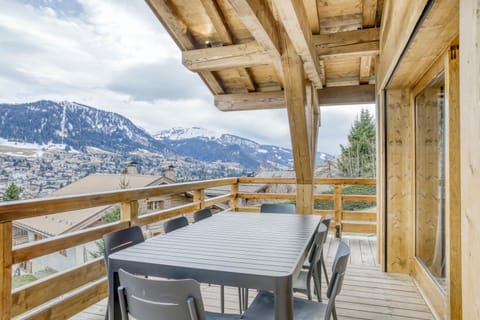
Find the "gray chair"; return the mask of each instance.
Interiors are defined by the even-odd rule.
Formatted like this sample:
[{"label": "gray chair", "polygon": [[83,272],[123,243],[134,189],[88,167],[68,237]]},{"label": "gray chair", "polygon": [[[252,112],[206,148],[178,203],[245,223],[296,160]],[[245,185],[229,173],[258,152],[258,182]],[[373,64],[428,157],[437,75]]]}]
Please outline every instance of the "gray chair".
[{"label": "gray chair", "polygon": [[[320,264],[320,269],[323,269],[323,271],[326,281],[327,285],[329,285],[329,279],[326,266],[325,261],[323,250],[322,249],[321,255]],[[322,219],[321,224],[326,226],[327,230],[327,233],[325,233],[325,238],[323,242],[325,243],[328,235],[328,230],[329,230],[332,217],[331,215],[327,215]],[[310,267],[309,259],[307,259],[302,268],[308,270]],[[309,257],[311,255],[311,251],[310,253]],[[321,280],[321,275],[320,277],[320,282]]]},{"label": "gray chair", "polygon": [[267,204],[262,204],[260,210],[261,213],[285,213],[292,214],[296,213],[296,208],[294,204],[273,204],[265,203]]},{"label": "gray chair", "polygon": [[187,218],[183,216],[178,217],[167,221],[163,224],[164,229],[164,233],[168,233],[178,229],[186,226],[189,224]]},{"label": "gray chair", "polygon": [[212,213],[210,209],[208,208],[207,208],[194,212],[193,217],[194,222],[197,222],[210,217],[212,216]]},{"label": "gray chair", "polygon": [[[341,291],[350,253],[350,249],[344,242],[340,242],[332,268],[333,271],[330,283],[327,291],[328,303],[322,303],[298,298],[294,298],[294,320],[329,320],[333,316],[333,320],[337,319],[335,308],[335,301],[336,297]],[[241,319],[248,320],[255,320],[259,319],[266,320],[274,320],[274,296],[271,292],[261,291],[254,300]]]},{"label": "gray chair", "polygon": [[120,268],[119,273],[120,285],[117,290],[119,297],[121,315],[123,320],[128,320],[130,315],[139,320],[171,319],[180,320],[217,320],[240,319],[240,315],[231,315],[205,312],[199,283],[192,279],[176,280],[154,279],[149,279],[137,277]]},{"label": "gray chair", "polygon": [[[107,234],[103,235],[104,249],[104,257],[105,265],[108,272],[108,259],[109,255],[126,248],[130,247],[134,245],[145,241],[143,235],[141,228],[138,226],[135,226],[117,231]],[[108,319],[108,309],[105,315],[105,319]]]},{"label": "gray chair", "polygon": [[312,249],[310,254],[308,258],[309,264],[308,270],[302,270],[297,278],[294,282],[293,287],[294,292],[299,292],[307,295],[308,300],[312,300],[311,280],[313,279],[318,302],[321,302],[321,267],[320,263],[324,241],[327,233],[327,228],[324,224],[320,224],[317,230],[314,241],[312,245]]}]

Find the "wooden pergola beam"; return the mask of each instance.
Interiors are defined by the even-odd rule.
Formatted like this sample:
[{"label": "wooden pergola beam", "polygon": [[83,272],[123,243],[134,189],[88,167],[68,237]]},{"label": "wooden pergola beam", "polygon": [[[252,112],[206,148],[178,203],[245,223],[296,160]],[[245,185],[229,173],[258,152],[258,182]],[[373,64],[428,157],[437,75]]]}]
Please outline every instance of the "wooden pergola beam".
[{"label": "wooden pergola beam", "polygon": [[240,19],[258,43],[267,53],[270,57],[280,82],[283,86],[283,72],[281,62],[281,58],[280,39],[277,24],[266,2],[262,0],[228,0],[228,1]]},{"label": "wooden pergola beam", "polygon": [[182,61],[185,67],[192,71],[198,72],[201,71],[210,71],[237,68],[242,68],[251,67],[259,65],[267,65],[271,63],[271,58],[255,40],[247,43],[222,47],[218,47],[192,50],[182,52]]},{"label": "wooden pergola beam", "polygon": [[318,56],[317,55],[312,44],[312,35],[307,14],[302,0],[293,0],[289,1],[279,0],[272,0],[275,6],[282,24],[292,43],[296,53],[301,57],[305,71],[309,79],[316,88],[319,89],[323,87],[321,79],[321,73]]},{"label": "wooden pergola beam", "polygon": [[[193,50],[196,46],[195,40],[189,31],[186,25],[172,10],[165,1],[145,0],[151,9],[177,44],[181,50]],[[207,72],[200,72],[199,74],[202,79],[209,88],[213,94],[223,94],[224,90],[221,84],[212,72],[205,71]]]},{"label": "wooden pergola beam", "polygon": [[360,60],[360,83],[363,84],[368,84],[370,79],[370,75],[372,62],[373,58],[372,56],[362,56]]},{"label": "wooden pergola beam", "polygon": [[346,45],[341,45],[321,48],[317,48],[316,52],[319,54],[322,59],[342,58],[349,57],[371,56],[375,56],[379,54],[379,41],[374,41],[372,42],[358,43]]},{"label": "wooden pergola beam", "polygon": [[377,0],[363,0],[363,27],[370,27],[375,26],[376,22],[377,4]]},{"label": "wooden pergola beam", "polygon": [[367,42],[379,41],[380,37],[379,28],[368,28],[370,29],[365,29],[349,31],[317,35],[312,35],[312,42],[315,47],[323,47],[334,44],[349,44]]},{"label": "wooden pergola beam", "polygon": [[[274,91],[272,92],[255,92],[243,94],[227,94],[215,96],[214,104],[220,111],[241,111],[250,110],[273,109],[286,108],[284,95],[284,91]],[[375,103],[375,85],[362,85],[358,86],[328,87],[318,90],[316,97],[319,106],[332,106]]]}]

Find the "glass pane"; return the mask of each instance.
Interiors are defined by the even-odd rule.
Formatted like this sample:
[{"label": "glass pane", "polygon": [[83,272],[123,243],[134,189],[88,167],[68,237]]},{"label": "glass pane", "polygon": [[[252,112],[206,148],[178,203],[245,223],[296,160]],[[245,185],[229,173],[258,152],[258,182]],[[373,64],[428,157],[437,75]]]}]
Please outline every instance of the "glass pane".
[{"label": "glass pane", "polygon": [[425,89],[416,97],[416,135],[415,139],[416,155],[415,161],[416,189],[415,199],[416,203],[416,255],[443,289],[445,289],[445,160],[445,112],[444,75],[441,74]]}]

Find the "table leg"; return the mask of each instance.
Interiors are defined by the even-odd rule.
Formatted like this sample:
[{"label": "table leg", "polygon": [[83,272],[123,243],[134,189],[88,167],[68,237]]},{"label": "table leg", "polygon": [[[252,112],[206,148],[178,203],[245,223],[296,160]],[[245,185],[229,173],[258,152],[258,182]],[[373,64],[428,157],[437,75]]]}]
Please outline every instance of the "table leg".
[{"label": "table leg", "polygon": [[294,320],[293,307],[293,300],[292,279],[287,280],[282,282],[277,285],[275,292],[275,320]]}]

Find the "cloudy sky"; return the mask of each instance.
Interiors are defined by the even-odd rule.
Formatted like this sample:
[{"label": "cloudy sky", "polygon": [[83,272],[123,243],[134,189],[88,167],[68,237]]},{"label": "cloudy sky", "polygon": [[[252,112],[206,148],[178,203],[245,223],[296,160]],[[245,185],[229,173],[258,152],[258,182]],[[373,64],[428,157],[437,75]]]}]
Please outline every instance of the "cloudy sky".
[{"label": "cloudy sky", "polygon": [[[223,113],[214,108],[212,95],[197,75],[192,73],[182,66],[180,51],[143,0],[0,0],[0,103],[19,103],[47,99],[60,101],[69,100],[122,114],[149,132],[154,132],[178,126],[185,127],[197,126],[247,137],[262,143],[291,147],[286,110],[270,110]],[[339,143],[346,143],[346,135],[361,107],[322,108],[322,126],[320,130],[318,150],[334,154],[339,154]]]}]

